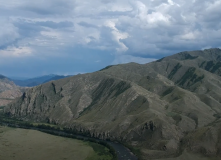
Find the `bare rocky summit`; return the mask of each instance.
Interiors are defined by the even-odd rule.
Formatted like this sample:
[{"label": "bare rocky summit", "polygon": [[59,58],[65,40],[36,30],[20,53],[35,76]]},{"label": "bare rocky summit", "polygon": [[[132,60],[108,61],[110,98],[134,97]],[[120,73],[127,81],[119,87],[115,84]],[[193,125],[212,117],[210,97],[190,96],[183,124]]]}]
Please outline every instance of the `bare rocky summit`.
[{"label": "bare rocky summit", "polygon": [[92,73],[74,76],[63,79],[52,81],[30,89],[19,98],[4,109],[5,114],[18,118],[62,125],[83,132],[87,132],[93,137],[97,137],[103,139],[117,140],[128,144],[136,149],[140,149],[143,159],[153,158],[172,157],[179,156],[185,149],[189,152],[199,153],[208,156],[221,156],[221,85],[221,49],[208,49],[201,51],[182,52],[144,65],[133,63],[111,66],[109,66],[99,71]]}]

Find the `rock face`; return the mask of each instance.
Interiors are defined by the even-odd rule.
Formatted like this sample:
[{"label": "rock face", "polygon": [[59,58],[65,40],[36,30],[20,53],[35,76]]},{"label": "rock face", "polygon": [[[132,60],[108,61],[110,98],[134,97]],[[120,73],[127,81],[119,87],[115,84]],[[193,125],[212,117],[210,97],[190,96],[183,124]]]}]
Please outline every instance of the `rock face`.
[{"label": "rock face", "polygon": [[221,53],[221,49],[211,49],[202,51],[182,52],[159,60],[154,62],[142,65],[134,63],[113,66],[109,66],[99,71],[93,73],[74,76],[59,80],[46,83],[33,88],[26,92],[13,103],[9,104],[4,110],[6,114],[18,118],[63,125],[76,130],[90,134],[93,137],[116,140],[125,142],[141,150],[143,157],[159,158],[178,154],[184,149],[195,152],[199,152],[209,156],[220,155],[221,151],[220,139],[221,95],[221,64],[220,66]]},{"label": "rock face", "polygon": [[16,98],[21,96],[22,94],[21,90],[23,90],[17,86],[11,81],[6,77],[2,75],[0,75],[0,106],[4,106],[8,104],[14,100]]}]

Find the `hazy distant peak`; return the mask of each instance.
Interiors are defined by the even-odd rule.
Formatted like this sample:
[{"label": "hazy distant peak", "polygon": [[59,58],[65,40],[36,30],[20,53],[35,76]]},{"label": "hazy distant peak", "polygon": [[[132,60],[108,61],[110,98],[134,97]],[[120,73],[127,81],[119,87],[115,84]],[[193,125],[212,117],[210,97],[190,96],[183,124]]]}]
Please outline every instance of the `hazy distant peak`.
[{"label": "hazy distant peak", "polygon": [[19,80],[13,79],[12,80],[16,85],[26,87],[31,87],[39,85],[43,83],[45,83],[52,80],[56,80],[67,77],[69,76],[65,76],[53,74],[48,74],[50,75],[46,75],[33,78],[23,80]]},{"label": "hazy distant peak", "polygon": [[6,76],[0,74],[0,79],[3,79],[8,77],[4,77]]}]

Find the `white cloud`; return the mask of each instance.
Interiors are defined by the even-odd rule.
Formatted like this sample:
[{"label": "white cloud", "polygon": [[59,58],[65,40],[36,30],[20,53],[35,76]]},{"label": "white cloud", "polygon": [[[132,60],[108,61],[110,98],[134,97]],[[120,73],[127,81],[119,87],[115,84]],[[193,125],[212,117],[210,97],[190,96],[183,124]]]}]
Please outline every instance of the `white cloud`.
[{"label": "white cloud", "polygon": [[32,50],[31,48],[27,47],[17,47],[19,48],[12,46],[14,47],[9,47],[7,48],[8,49],[0,50],[0,56],[3,57],[22,57],[31,56],[33,51]]},{"label": "white cloud", "polygon": [[168,0],[168,2],[170,5],[174,5],[175,4],[172,0]]},{"label": "white cloud", "polygon": [[[149,27],[157,25],[158,21],[159,22],[169,23],[169,16],[160,12],[161,11],[152,11],[152,13],[148,14],[149,9],[148,8],[145,4],[139,1],[137,1],[136,6],[137,4],[137,9],[138,11],[136,17],[138,17],[144,24],[146,23],[147,27],[149,24]],[[160,8],[162,8],[166,7],[164,6],[162,7]],[[154,9],[158,9],[156,8],[158,7],[154,8]],[[160,10],[159,8],[158,10]]]},{"label": "white cloud", "polygon": [[202,37],[198,31],[193,31],[195,32],[190,31],[190,32],[185,33],[179,37],[181,38],[179,39],[190,40],[201,39]]},{"label": "white cloud", "polygon": [[18,30],[10,21],[11,20],[3,19],[4,20],[0,19],[0,25],[1,23],[0,28],[0,47],[8,44],[9,43],[14,42],[18,37],[19,39],[19,35]]},{"label": "white cloud", "polygon": [[1,5],[0,8],[5,13],[0,15],[0,19],[7,19],[1,22],[0,31],[0,48],[7,48],[7,46],[29,46],[29,48],[43,55],[42,51],[47,50],[47,54],[50,49],[52,54],[61,54],[60,50],[66,50],[66,48],[72,48],[80,46],[87,48],[102,50],[105,56],[106,51],[112,51],[119,59],[118,55],[131,55],[135,57],[153,55],[173,53],[187,49],[199,49],[209,46],[214,47],[218,47],[218,41],[221,37],[221,24],[220,20],[221,8],[221,0],[212,0],[210,1],[200,0],[131,0],[127,1],[123,0],[102,0],[86,1],[78,0],[72,1],[54,0],[30,2],[29,0],[25,0],[15,1],[17,0],[6,1],[0,0]]},{"label": "white cloud", "polygon": [[116,28],[115,23],[118,21],[116,20],[110,20],[106,22],[105,25],[110,28],[112,29],[113,40],[117,42],[119,46],[116,48],[117,52],[122,53],[120,52],[124,52],[128,50],[127,46],[123,43],[120,41],[129,37],[128,33],[124,32],[121,32]]}]

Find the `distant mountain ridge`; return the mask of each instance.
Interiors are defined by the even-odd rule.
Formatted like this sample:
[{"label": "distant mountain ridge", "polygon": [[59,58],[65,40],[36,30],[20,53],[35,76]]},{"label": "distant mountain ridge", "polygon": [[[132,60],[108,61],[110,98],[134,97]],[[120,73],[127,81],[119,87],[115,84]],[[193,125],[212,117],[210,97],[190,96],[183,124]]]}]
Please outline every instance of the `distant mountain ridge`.
[{"label": "distant mountain ridge", "polygon": [[138,150],[143,159],[153,159],[169,157],[174,157],[180,155],[185,151],[201,154],[208,157],[221,157],[221,69],[221,50],[217,48],[203,50],[182,52],[147,64],[132,63],[109,66],[96,72],[74,76],[46,83],[32,88],[26,92],[19,98],[4,109],[5,114],[22,119],[57,124],[85,133],[92,137],[115,140],[125,143]]},{"label": "distant mountain ridge", "polygon": [[49,75],[41,76],[40,77],[32,78],[24,80],[21,80],[11,79],[16,85],[24,87],[31,87],[39,85],[43,83],[45,83],[49,81],[61,79],[69,76],[58,75],[52,74]]},{"label": "distant mountain ridge", "polygon": [[0,79],[2,79],[6,78],[6,77],[0,74]]}]

